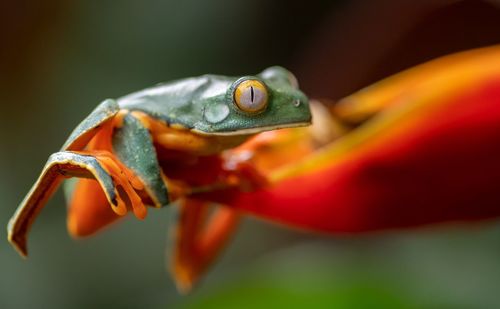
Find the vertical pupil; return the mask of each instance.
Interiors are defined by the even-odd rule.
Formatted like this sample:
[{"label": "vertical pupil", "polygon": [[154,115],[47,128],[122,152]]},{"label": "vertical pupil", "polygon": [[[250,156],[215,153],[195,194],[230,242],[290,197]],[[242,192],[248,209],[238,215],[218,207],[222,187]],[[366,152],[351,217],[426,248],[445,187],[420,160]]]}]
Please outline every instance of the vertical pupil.
[{"label": "vertical pupil", "polygon": [[251,101],[253,104],[254,98],[254,91],[253,86],[250,87],[251,93]]}]

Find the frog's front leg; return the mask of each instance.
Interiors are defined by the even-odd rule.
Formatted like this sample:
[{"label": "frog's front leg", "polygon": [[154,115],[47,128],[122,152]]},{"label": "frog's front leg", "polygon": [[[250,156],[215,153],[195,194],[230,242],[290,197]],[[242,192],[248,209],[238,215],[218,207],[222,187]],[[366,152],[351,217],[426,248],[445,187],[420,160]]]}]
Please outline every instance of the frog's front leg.
[{"label": "frog's front leg", "polygon": [[226,186],[237,187],[244,191],[267,186],[269,181],[257,168],[254,164],[252,156],[247,152],[240,152],[229,156],[223,156],[220,168],[219,182],[214,183],[206,186],[190,188],[191,197],[184,197],[178,201],[179,215],[172,232],[174,234],[173,245],[169,267],[179,291],[186,293],[190,291],[211,265],[223,249],[228,241],[235,232],[240,221],[240,213],[237,209],[225,205],[215,204],[205,200],[196,198],[203,191],[208,191],[220,186]]},{"label": "frog's front leg", "polygon": [[170,270],[180,291],[186,293],[190,291],[194,285],[205,272],[219,254],[231,236],[235,231],[240,220],[240,216],[239,211],[227,206],[219,206],[209,215],[210,203],[201,200],[185,198],[180,201],[180,213],[177,224],[174,228],[174,246],[170,262]]}]

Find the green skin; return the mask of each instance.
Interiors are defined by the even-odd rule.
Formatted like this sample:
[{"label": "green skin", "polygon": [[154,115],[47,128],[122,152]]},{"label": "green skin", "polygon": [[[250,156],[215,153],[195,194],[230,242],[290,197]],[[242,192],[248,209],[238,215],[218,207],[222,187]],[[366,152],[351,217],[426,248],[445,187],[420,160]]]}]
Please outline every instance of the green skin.
[{"label": "green skin", "polygon": [[[255,76],[249,76],[238,78],[214,75],[205,75],[162,84],[128,95],[117,100],[119,107],[123,109],[142,111],[149,115],[162,120],[170,124],[180,124],[201,134],[214,135],[232,135],[248,133],[255,133],[278,128],[309,124],[311,117],[307,97],[294,86],[295,80],[291,73],[280,67],[272,67]],[[270,96],[268,108],[263,113],[256,115],[249,115],[240,111],[233,102],[233,93],[234,87],[239,81],[250,78],[262,80],[266,85]]]},{"label": "green skin", "polygon": [[[104,101],[85,119],[74,130],[60,151],[51,155],[39,178],[20,205],[11,219],[7,228],[9,240],[23,256],[27,256],[26,239],[28,231],[36,216],[56,189],[64,177],[83,177],[96,179],[100,184],[110,204],[116,206],[117,191],[113,179],[91,155],[83,155],[73,152],[83,150],[102,125],[113,118],[120,110],[140,111],[167,124],[179,124],[200,135],[217,135],[223,137],[246,136],[268,130],[308,125],[312,121],[307,97],[297,87],[295,77],[286,69],[279,67],[271,67],[255,76],[247,76],[238,78],[215,75],[206,75],[161,84],[123,97],[116,100],[110,99]],[[127,113],[124,118],[123,125],[115,130],[112,137],[113,149],[118,158],[142,180],[148,193],[157,208],[169,204],[168,192],[161,177],[161,172],[152,138],[148,130],[131,113]],[[257,79],[264,83],[268,92],[268,106],[263,112],[256,114],[245,113],[238,109],[233,101],[235,87],[244,79]]]}]

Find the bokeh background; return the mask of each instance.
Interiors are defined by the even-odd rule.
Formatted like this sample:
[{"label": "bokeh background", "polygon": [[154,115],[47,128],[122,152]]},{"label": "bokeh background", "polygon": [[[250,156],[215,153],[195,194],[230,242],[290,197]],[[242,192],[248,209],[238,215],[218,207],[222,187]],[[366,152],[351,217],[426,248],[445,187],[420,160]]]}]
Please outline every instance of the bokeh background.
[{"label": "bokeh background", "polygon": [[[267,66],[280,64],[295,72],[304,91],[312,97],[336,100],[386,76],[430,59],[457,51],[500,43],[500,1],[381,0],[375,1],[222,1],[159,1],[76,1],[49,0],[45,1],[0,1],[0,225],[4,226],[38,175],[49,154],[57,150],[74,127],[104,98],[115,97],[167,80],[207,73],[238,75],[258,72]],[[32,230],[30,238],[30,259],[22,260],[6,241],[5,228],[0,231],[0,272],[0,308],[409,308],[500,308],[500,223],[494,220],[475,224],[450,224],[372,234],[323,236],[308,234],[248,218],[215,266],[192,294],[184,296],[178,294],[165,269],[166,234],[172,213],[167,209],[151,211],[142,223],[131,217],[95,237],[74,241],[66,233],[64,200],[60,192],[45,208]]]}]

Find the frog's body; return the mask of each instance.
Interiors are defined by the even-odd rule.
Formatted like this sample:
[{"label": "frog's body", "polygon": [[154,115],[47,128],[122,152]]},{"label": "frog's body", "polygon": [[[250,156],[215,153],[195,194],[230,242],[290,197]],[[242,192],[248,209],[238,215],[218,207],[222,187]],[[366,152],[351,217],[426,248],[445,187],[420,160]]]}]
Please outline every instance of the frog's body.
[{"label": "frog's body", "polygon": [[[215,155],[226,149],[237,146],[256,133],[282,128],[309,125],[311,118],[307,97],[299,90],[295,79],[291,73],[280,67],[270,67],[256,76],[230,77],[215,75],[206,75],[165,83],[116,99],[105,100],[74,130],[60,151],[51,156],[38,180],[21,204],[11,220],[8,227],[9,239],[22,255],[26,255],[26,235],[35,217],[64,177],[90,178],[98,181],[79,180],[72,194],[68,219],[69,232],[76,236],[89,235],[131,209],[138,218],[145,218],[146,212],[145,203],[160,207],[169,204],[172,199],[167,188],[172,192],[172,182],[166,177],[163,169],[165,160],[172,166],[178,164],[178,159]],[[110,204],[112,212],[102,204]],[[199,166],[201,174],[204,166]]]}]

